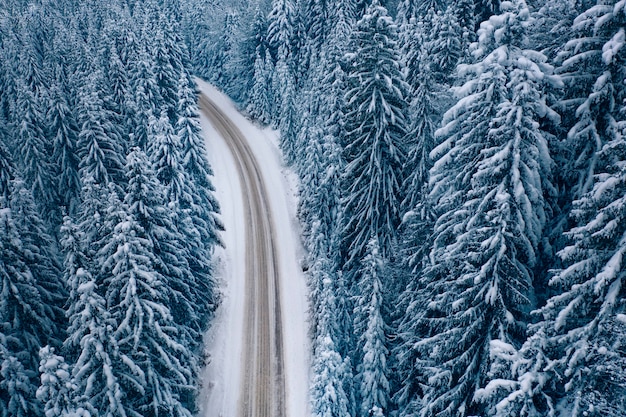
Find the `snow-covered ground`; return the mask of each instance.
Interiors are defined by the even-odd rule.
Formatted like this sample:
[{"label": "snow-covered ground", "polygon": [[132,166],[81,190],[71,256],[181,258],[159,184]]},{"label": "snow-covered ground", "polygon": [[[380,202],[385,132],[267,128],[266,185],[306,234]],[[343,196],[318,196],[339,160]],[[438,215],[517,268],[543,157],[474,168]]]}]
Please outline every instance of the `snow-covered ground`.
[{"label": "snow-covered ground", "polygon": [[[275,131],[259,128],[239,113],[230,99],[207,83],[197,79],[200,90],[214,101],[245,135],[260,166],[269,196],[273,220],[276,229],[280,268],[280,284],[284,339],[286,401],[288,417],[308,417],[309,345],[307,334],[307,302],[305,277],[298,263],[302,256],[302,249],[296,217],[296,176],[283,166],[277,144],[277,135]],[[201,121],[210,161],[214,171],[213,183],[221,206],[222,216],[226,229],[224,236],[226,248],[216,251],[219,267],[218,272],[223,283],[224,299],[212,328],[207,335],[207,347],[211,356],[211,362],[204,371],[204,386],[200,402],[202,417],[235,417],[238,409],[238,393],[241,382],[241,364],[243,335],[245,248],[244,217],[241,193],[241,186],[234,160],[226,144],[203,115]]]}]

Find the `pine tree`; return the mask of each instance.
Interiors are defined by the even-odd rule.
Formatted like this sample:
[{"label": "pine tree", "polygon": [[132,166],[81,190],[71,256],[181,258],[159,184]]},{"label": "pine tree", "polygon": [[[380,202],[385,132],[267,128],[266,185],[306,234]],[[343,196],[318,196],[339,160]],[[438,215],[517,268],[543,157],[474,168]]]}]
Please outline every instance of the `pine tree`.
[{"label": "pine tree", "polygon": [[435,106],[435,100],[434,79],[427,63],[429,55],[426,50],[422,49],[417,67],[415,85],[409,110],[411,116],[410,129],[407,135],[408,158],[406,165],[406,172],[408,172],[406,179],[403,205],[407,211],[415,209],[421,202],[423,195],[423,191],[428,182],[430,169],[433,165],[429,155],[435,145],[435,123],[439,118]]},{"label": "pine tree", "polygon": [[77,154],[77,143],[78,129],[73,115],[64,96],[60,85],[55,85],[50,89],[51,101],[46,116],[50,134],[53,139],[53,151],[52,160],[55,165],[54,171],[57,175],[56,188],[60,194],[59,203],[67,208],[69,213],[75,213],[79,202],[80,184],[78,172],[79,161]]},{"label": "pine tree", "polygon": [[115,324],[107,307],[106,299],[102,296],[104,285],[99,286],[94,275],[89,271],[95,267],[85,252],[84,244],[88,243],[83,230],[66,217],[62,229],[62,243],[65,256],[65,276],[70,292],[67,315],[70,323],[67,338],[64,343],[67,361],[72,365],[73,404],[95,415],[98,411],[103,415],[128,416],[124,402],[124,392],[121,385],[122,381],[132,384],[139,384],[133,370],[127,368],[128,364],[119,353],[117,343],[113,336],[113,332]]},{"label": "pine tree", "polygon": [[560,65],[559,70],[567,87],[567,92],[563,105],[575,115],[567,140],[567,147],[572,151],[569,164],[565,168],[570,180],[573,199],[579,198],[592,188],[599,150],[606,144],[615,139],[617,133],[616,124],[623,116],[620,111],[626,93],[621,81],[625,75],[624,64],[624,54],[620,52],[623,46],[624,4],[620,1],[610,1],[595,5],[583,12],[575,19],[572,27],[573,37],[562,46],[558,58]]},{"label": "pine tree", "polygon": [[187,263],[194,277],[194,286],[192,290],[194,294],[194,300],[202,329],[206,329],[211,315],[219,303],[219,294],[212,269],[212,253],[215,246],[223,244],[220,235],[220,231],[224,230],[222,223],[218,216],[220,210],[219,205],[214,195],[214,188],[210,179],[212,172],[206,157],[206,149],[200,133],[199,118],[196,96],[197,92],[187,77],[181,77],[179,84],[178,121],[176,125],[176,131],[182,144],[180,166],[185,176],[185,183],[189,187],[192,200],[182,204],[182,209],[188,212],[191,217],[192,227],[184,227],[182,232],[187,234],[184,242],[189,248]]},{"label": "pine tree", "polygon": [[130,88],[127,93],[126,106],[129,109],[130,119],[129,123],[132,127],[133,142],[131,146],[139,146],[143,151],[147,150],[148,144],[148,128],[150,117],[155,116],[160,112],[156,111],[163,102],[157,81],[155,71],[155,64],[153,60],[149,55],[143,44],[135,53],[134,59],[130,65],[129,72],[129,82]]},{"label": "pine tree", "polygon": [[319,283],[320,290],[319,305],[315,313],[318,322],[316,327],[312,369],[314,374],[311,384],[311,397],[312,415],[318,417],[339,417],[350,416],[348,404],[349,398],[344,391],[345,367],[340,354],[336,351],[335,338],[340,337],[336,328],[336,309],[334,291],[334,286],[328,271],[330,264],[322,255],[311,270],[311,276],[314,281]]},{"label": "pine tree", "polygon": [[626,185],[622,162],[626,156],[626,142],[621,131],[598,152],[593,187],[574,203],[572,215],[577,225],[567,233],[569,245],[558,253],[565,265],[550,280],[551,285],[560,289],[541,310],[544,320],[541,328],[545,335],[545,345],[544,350],[554,362],[549,376],[564,387],[564,393],[553,399],[559,408],[573,416],[594,415],[618,416],[623,413],[626,377],[623,372],[613,371],[625,367],[623,338],[626,331],[623,300],[625,296],[621,275],[622,267],[621,262],[626,246],[624,236],[626,232],[623,216],[625,205],[624,193]]},{"label": "pine tree", "polygon": [[344,195],[343,207],[345,223],[343,231],[347,264],[361,259],[372,235],[379,235],[381,256],[387,257],[400,219],[400,204],[403,166],[406,161],[403,140],[407,130],[406,121],[408,87],[400,70],[395,26],[384,8],[375,0],[358,23],[352,41],[355,53],[349,55],[350,63],[346,80],[347,86],[345,116],[345,134],[341,141],[344,151],[344,158],[347,164],[342,187]]},{"label": "pine tree", "polygon": [[84,87],[80,92],[78,111],[78,117],[80,128],[78,139],[78,145],[80,161],[79,166],[82,178],[89,175],[97,182],[104,185],[110,182],[122,184],[123,162],[123,150],[120,139],[112,122],[113,115],[105,109],[105,105],[97,89],[102,74],[97,71],[87,77]]},{"label": "pine tree", "polygon": [[460,26],[452,8],[448,7],[444,12],[436,15],[432,30],[433,36],[428,46],[429,62],[433,74],[444,82],[447,82],[452,72],[456,67],[462,54],[462,43],[463,38]]},{"label": "pine tree", "polygon": [[56,355],[53,348],[46,346],[40,350],[40,365],[39,370],[41,377],[41,384],[36,393],[37,399],[44,404],[44,414],[47,417],[60,416],[69,416],[73,413],[75,413],[72,396],[75,388],[71,381],[71,373],[68,365],[61,356]]},{"label": "pine tree", "polygon": [[[38,355],[38,349],[44,344],[59,345],[64,337],[64,329],[63,306],[66,299],[66,290],[61,280],[60,266],[54,240],[48,233],[44,222],[38,212],[30,190],[26,189],[25,185],[19,177],[13,183],[10,205],[11,213],[16,230],[19,235],[19,247],[23,254],[23,261],[32,275],[42,304],[41,308],[44,313],[41,324],[28,323],[28,326],[34,325],[37,329],[38,337],[42,344],[31,352],[34,358]],[[37,369],[37,359],[34,360],[32,369]],[[43,329],[45,333],[38,332]],[[47,336],[47,340],[42,338]]]},{"label": "pine tree", "polygon": [[180,139],[169,122],[169,118],[166,112],[162,111],[159,118],[151,117],[148,128],[149,132],[149,148],[148,152],[153,162],[153,168],[160,182],[165,186],[166,196],[169,201],[176,201],[182,195],[184,186],[183,181],[183,176],[179,165],[181,161],[181,146]]},{"label": "pine tree", "polygon": [[458,66],[466,81],[458,90],[459,101],[445,114],[442,128],[436,132],[442,143],[431,153],[436,157],[431,173],[430,202],[435,208],[433,246],[423,273],[425,285],[419,296],[425,311],[417,320],[427,334],[416,346],[420,359],[416,365],[425,369],[424,415],[449,416],[480,412],[481,405],[474,402],[474,394],[480,385],[489,381],[490,347],[508,344],[519,348],[524,337],[526,319],[531,297],[532,271],[547,215],[544,195],[551,190],[550,173],[552,162],[547,148],[548,134],[539,128],[539,120],[555,116],[546,104],[543,89],[548,81],[558,86],[558,80],[550,75],[551,68],[542,54],[528,49],[525,28],[529,19],[529,9],[521,2],[507,4],[504,11],[481,25],[478,42],[472,46],[476,64]]},{"label": "pine tree", "polygon": [[2,364],[0,388],[0,410],[4,410],[11,416],[39,415],[38,404],[33,400],[37,385],[35,376],[38,367],[37,352],[47,341],[44,337],[55,334],[56,330],[54,318],[49,315],[51,309],[44,304],[49,300],[41,296],[42,286],[37,280],[39,276],[33,261],[42,261],[40,252],[29,243],[28,236],[22,237],[24,221],[19,218],[23,213],[18,204],[15,204],[15,193],[28,193],[18,181],[14,179],[11,189],[11,200],[8,206],[0,209],[0,345]]},{"label": "pine tree", "polygon": [[360,416],[382,416],[387,414],[389,403],[389,388],[387,362],[388,351],[386,345],[385,324],[382,317],[383,290],[382,286],[383,270],[382,259],[379,252],[377,239],[373,238],[368,244],[366,255],[362,262],[361,278],[359,286],[360,293],[356,298],[354,315],[355,319],[354,331],[359,337],[359,346],[362,352],[360,356],[361,360],[356,378],[359,382]]},{"label": "pine tree", "polygon": [[[167,295],[176,321],[180,326],[181,333],[178,338],[192,344],[198,343],[201,325],[195,311],[194,279],[186,260],[191,256],[187,253],[185,240],[180,231],[176,226],[180,216],[175,212],[176,202],[172,199],[174,207],[170,206],[169,199],[164,186],[157,179],[157,174],[151,167],[150,162],[145,154],[137,148],[133,148],[129,155],[126,169],[129,182],[127,193],[124,201],[128,206],[129,211],[143,229],[150,243],[155,261],[153,267],[162,277],[164,286],[163,291],[168,291]],[[163,115],[163,122],[168,125],[167,116]]]},{"label": "pine tree", "polygon": [[167,49],[168,45],[166,41],[167,36],[162,28],[157,28],[155,33],[151,33],[151,49],[148,55],[154,59],[154,64],[155,76],[162,102],[159,107],[161,111],[166,110],[171,123],[175,123],[176,119],[177,91],[180,68],[172,62],[172,57],[171,52]]},{"label": "pine tree", "polygon": [[[186,347],[176,341],[180,331],[165,303],[171,296],[170,282],[157,269],[160,262],[154,254],[155,248],[146,226],[150,226],[148,218],[139,209],[137,196],[131,191],[123,204],[109,207],[112,217],[108,220],[114,224],[113,232],[99,253],[100,266],[107,276],[105,280],[107,305],[115,324],[113,336],[118,345],[120,354],[127,358],[124,362],[132,364],[134,379],[140,384],[135,386],[123,386],[126,396],[126,404],[131,415],[160,414],[182,416],[191,416],[190,412],[181,401],[181,397],[190,387],[191,371],[187,368],[192,358]],[[137,186],[136,181],[142,181],[137,175],[147,167],[145,154],[136,148],[128,156],[127,171],[130,189]],[[148,183],[156,181],[153,175],[147,178]],[[140,163],[144,168],[138,171]]]},{"label": "pine tree", "polygon": [[[0,209],[7,208],[10,196],[11,186],[12,181],[15,175],[15,171],[14,164],[7,148],[6,148],[3,136],[0,136]],[[0,135],[5,134],[0,130]]]},{"label": "pine tree", "polygon": [[35,398],[35,386],[30,382],[29,373],[17,357],[9,356],[3,348],[0,352],[0,357],[3,361],[0,365],[0,398],[2,401],[0,404],[0,410],[5,415],[13,417],[28,417],[41,415],[40,405]]},{"label": "pine tree", "polygon": [[262,55],[258,47],[255,59],[253,81],[252,88],[246,109],[249,115],[263,124],[269,124],[271,120],[271,102],[270,98],[271,78],[271,67],[267,67],[271,64],[271,57],[269,60],[269,50],[266,50],[264,55]]},{"label": "pine tree", "polygon": [[295,8],[292,0],[272,0],[272,7],[268,17],[268,32],[267,37],[271,52],[276,62],[283,61],[290,65],[297,54],[296,47],[297,43],[296,14]]},{"label": "pine tree", "polygon": [[16,105],[16,116],[17,130],[16,145],[24,181],[32,191],[33,196],[41,208],[46,210],[46,215],[49,215],[55,201],[53,193],[54,188],[50,176],[52,172],[47,152],[49,148],[44,132],[44,118],[40,106],[40,101],[21,80],[17,80],[18,93]]},{"label": "pine tree", "polygon": [[178,120],[176,126],[176,131],[181,140],[183,155],[183,168],[191,177],[194,184],[195,191],[194,195],[197,199],[194,207],[199,211],[196,226],[200,232],[202,240],[209,249],[214,245],[223,245],[219,233],[224,228],[218,216],[220,210],[218,202],[213,194],[215,190],[210,179],[213,173],[206,156],[206,148],[200,132],[199,113],[196,98],[198,92],[186,77],[180,80],[179,85]]}]

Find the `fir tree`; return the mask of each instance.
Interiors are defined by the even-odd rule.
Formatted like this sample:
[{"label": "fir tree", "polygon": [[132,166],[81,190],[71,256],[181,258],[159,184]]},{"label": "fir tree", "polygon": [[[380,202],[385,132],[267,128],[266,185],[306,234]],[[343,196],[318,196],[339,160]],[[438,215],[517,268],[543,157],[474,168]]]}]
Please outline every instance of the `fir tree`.
[{"label": "fir tree", "polygon": [[77,144],[78,128],[61,89],[61,85],[54,85],[51,89],[51,101],[46,116],[50,134],[53,139],[53,151],[52,160],[55,165],[54,171],[58,177],[56,183],[59,194],[59,203],[67,208],[69,213],[75,213],[79,202],[80,184],[78,172],[79,161],[77,153]]},{"label": "fir tree", "polygon": [[269,50],[266,50],[264,55],[262,55],[259,47],[256,53],[252,89],[249,97],[248,104],[246,108],[248,113],[255,119],[264,124],[269,124],[272,118],[270,93],[271,85],[271,57],[269,57]]},{"label": "fir tree", "polygon": [[0,353],[0,357],[3,361],[0,365],[0,397],[2,401],[0,404],[0,410],[5,415],[13,417],[24,417],[37,416],[41,415],[40,405],[35,398],[35,386],[31,383],[28,372],[18,358],[8,355],[4,349]]},{"label": "fir tree", "polygon": [[[154,244],[145,227],[147,219],[139,210],[134,196],[126,199],[124,203],[109,207],[110,217],[108,221],[114,224],[113,232],[99,253],[100,266],[107,276],[105,280],[107,305],[115,324],[113,335],[121,355],[126,357],[125,363],[132,369],[137,385],[123,385],[129,415],[161,414],[181,416],[191,416],[190,412],[181,402],[181,395],[190,388],[190,371],[186,366],[190,361],[190,355],[185,346],[175,340],[179,331],[165,302],[171,293],[167,279],[158,271],[159,261],[155,256]],[[145,159],[141,161],[141,151],[135,149],[128,157],[127,170],[131,189],[135,184],[138,163],[146,166]]]},{"label": "fir tree", "polygon": [[[0,136],[0,208],[7,208],[10,196],[11,186],[12,181],[15,175],[15,168],[11,157],[6,147],[2,136]],[[0,135],[4,135],[2,131],[0,131]]]},{"label": "fir tree", "polygon": [[335,338],[340,337],[336,328],[336,309],[333,283],[329,274],[328,268],[330,264],[322,255],[311,271],[312,280],[319,283],[320,290],[319,305],[315,315],[318,320],[314,348],[312,369],[314,374],[311,384],[311,397],[312,415],[318,417],[339,417],[350,416],[348,404],[349,399],[344,390],[345,367],[341,357],[336,349]]},{"label": "fir tree", "polygon": [[215,246],[223,244],[220,235],[223,225],[218,216],[220,210],[219,205],[214,195],[214,189],[210,178],[212,172],[206,158],[206,152],[203,139],[200,134],[199,117],[196,96],[197,92],[187,77],[182,76],[179,83],[178,121],[176,125],[176,130],[181,142],[181,159],[179,163],[185,179],[185,184],[189,189],[192,200],[182,203],[181,209],[187,212],[191,219],[192,226],[183,227],[181,231],[187,235],[184,241],[189,248],[187,261],[194,278],[192,291],[201,328],[206,329],[210,317],[219,303],[219,296],[211,265],[212,252]]},{"label": "fir tree", "polygon": [[118,346],[113,334],[115,324],[107,308],[107,303],[102,295],[103,291],[90,271],[94,267],[86,254],[83,246],[86,242],[84,231],[72,222],[70,218],[66,216],[62,230],[62,243],[65,255],[65,276],[70,292],[67,315],[70,323],[64,345],[66,356],[72,366],[73,404],[93,414],[124,416],[128,415],[124,401],[124,392],[121,386],[122,380],[131,384],[138,384],[137,378],[132,369],[128,369],[125,356],[119,356]]},{"label": "fir tree", "polygon": [[80,128],[78,139],[78,145],[80,161],[79,167],[82,172],[81,176],[91,176],[97,183],[106,184],[110,182],[121,183],[123,168],[122,158],[123,150],[120,139],[112,122],[112,115],[105,108],[104,102],[97,89],[101,75],[96,72],[89,76],[84,87],[80,92],[78,111],[78,117]]},{"label": "fir tree", "polygon": [[573,188],[572,193],[573,199],[579,198],[592,188],[599,152],[605,144],[615,139],[618,130],[615,123],[623,117],[620,112],[626,92],[623,84],[617,81],[624,78],[624,55],[621,51],[624,43],[622,32],[624,21],[624,4],[620,1],[610,1],[590,7],[574,20],[572,28],[574,35],[562,48],[558,60],[561,64],[558,69],[568,89],[563,103],[575,116],[572,127],[568,133],[567,147],[572,151],[569,164],[565,168]]},{"label": "fir tree", "polygon": [[472,46],[476,64],[458,67],[467,81],[458,90],[460,100],[444,115],[443,127],[436,133],[442,142],[433,152],[436,161],[431,171],[430,198],[436,214],[432,249],[423,274],[426,283],[419,297],[424,308],[424,314],[418,319],[427,334],[415,345],[420,357],[416,366],[426,368],[423,416],[469,415],[481,409],[474,401],[474,392],[490,377],[485,372],[490,362],[490,346],[504,343],[519,347],[523,340],[532,291],[532,270],[545,223],[547,206],[543,196],[552,189],[549,181],[552,162],[547,147],[548,135],[539,128],[539,120],[555,115],[546,105],[543,89],[547,82],[558,83],[551,75],[544,55],[528,49],[525,33],[530,12],[523,2],[508,3],[503,13],[481,24],[478,42]]},{"label": "fir tree", "polygon": [[40,365],[39,370],[41,377],[41,384],[36,393],[37,399],[44,404],[44,414],[47,417],[62,416],[68,416],[75,412],[72,397],[74,387],[71,381],[71,373],[68,365],[61,356],[54,354],[54,349],[46,346],[40,350]]},{"label": "fir tree", "polygon": [[395,26],[384,8],[375,0],[358,23],[352,41],[356,53],[349,55],[350,64],[346,79],[347,86],[345,114],[345,134],[341,141],[344,149],[344,158],[347,164],[342,186],[345,198],[343,202],[345,223],[343,233],[347,264],[361,259],[372,235],[379,235],[381,256],[388,257],[400,218],[400,204],[403,166],[406,161],[403,140],[407,130],[406,120],[408,88],[400,69]]},{"label": "fir tree", "polygon": [[389,399],[389,388],[387,362],[388,351],[386,345],[385,324],[382,317],[383,292],[382,287],[383,267],[379,252],[377,239],[373,238],[369,243],[365,257],[362,262],[361,279],[359,287],[360,292],[355,303],[355,333],[360,336],[359,345],[362,352],[360,356],[361,360],[356,378],[359,382],[360,416],[382,416],[388,413]]},{"label": "fir tree", "polygon": [[16,107],[17,124],[16,133],[16,145],[24,181],[32,191],[33,196],[41,208],[46,210],[47,216],[55,202],[52,185],[50,159],[47,153],[49,148],[44,132],[44,118],[40,106],[40,100],[19,79],[17,84],[18,92]]}]

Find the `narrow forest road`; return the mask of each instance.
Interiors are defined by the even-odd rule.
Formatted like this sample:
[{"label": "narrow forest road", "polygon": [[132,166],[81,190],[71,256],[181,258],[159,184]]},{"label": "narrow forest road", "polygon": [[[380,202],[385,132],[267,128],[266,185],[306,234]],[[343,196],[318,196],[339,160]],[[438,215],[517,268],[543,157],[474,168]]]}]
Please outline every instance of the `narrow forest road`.
[{"label": "narrow forest road", "polygon": [[280,269],[276,244],[276,234],[271,215],[267,191],[258,163],[243,134],[220,108],[205,95],[201,93],[199,101],[200,109],[226,142],[236,164],[242,191],[243,206],[245,218],[245,304],[242,347],[241,385],[239,395],[237,417],[286,417],[286,409],[283,336],[279,278]]}]

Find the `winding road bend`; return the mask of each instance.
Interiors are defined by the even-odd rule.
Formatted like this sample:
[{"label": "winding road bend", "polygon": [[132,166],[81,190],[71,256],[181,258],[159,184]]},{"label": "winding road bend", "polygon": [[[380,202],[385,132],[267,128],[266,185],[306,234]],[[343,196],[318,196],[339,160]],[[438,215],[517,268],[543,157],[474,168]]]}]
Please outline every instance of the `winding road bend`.
[{"label": "winding road bend", "polygon": [[274,228],[265,185],[257,162],[243,134],[217,105],[202,93],[199,99],[200,108],[226,142],[236,162],[242,189],[245,217],[246,255],[245,300],[242,371],[238,417],[286,417],[283,337],[279,283],[279,270]]}]

